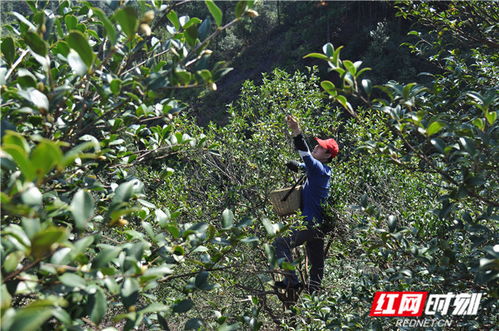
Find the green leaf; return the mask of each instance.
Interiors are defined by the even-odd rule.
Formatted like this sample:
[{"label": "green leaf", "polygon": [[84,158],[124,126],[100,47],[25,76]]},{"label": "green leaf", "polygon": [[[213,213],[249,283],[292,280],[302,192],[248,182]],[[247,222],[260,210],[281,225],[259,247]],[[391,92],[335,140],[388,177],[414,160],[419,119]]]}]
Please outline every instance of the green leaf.
[{"label": "green leaf", "polygon": [[362,88],[363,86],[364,91],[369,98],[372,92],[372,83],[370,79],[363,79],[361,82]]},{"label": "green leaf", "polygon": [[222,23],[223,14],[220,8],[215,4],[213,0],[205,0],[205,3],[210,13],[213,17],[217,26],[219,27],[223,24]]},{"label": "green leaf", "polygon": [[23,135],[14,131],[9,130],[3,138],[3,144],[8,145],[10,144],[13,145],[19,146],[25,155],[30,152],[30,148],[29,145]]},{"label": "green leaf", "polygon": [[340,95],[338,96],[337,97],[337,101],[346,109],[352,114],[353,113],[353,109],[351,105],[347,100],[345,96],[341,95]]},{"label": "green leaf", "polygon": [[322,81],[320,85],[327,93],[333,96],[336,96],[337,94],[336,86],[332,82],[325,80],[327,81]]},{"label": "green leaf", "polygon": [[155,212],[155,218],[156,222],[160,225],[161,228],[165,228],[167,225],[167,223],[170,219],[170,214],[168,210],[167,209],[167,213],[164,212],[160,209],[156,209]]},{"label": "green leaf", "polygon": [[70,48],[74,49],[88,68],[92,66],[94,59],[94,54],[85,36],[82,32],[75,30],[71,31],[66,40]]},{"label": "green leaf", "polygon": [[85,279],[74,273],[67,272],[60,276],[59,275],[59,280],[65,285],[69,287],[74,287],[82,289],[86,289],[86,283]]},{"label": "green leaf", "polygon": [[497,118],[497,111],[490,111],[485,113],[485,116],[489,124],[492,125],[494,124]]},{"label": "green leaf", "polygon": [[169,20],[174,26],[177,31],[181,29],[181,26],[177,13],[173,10],[167,14],[167,17]]},{"label": "green leaf", "polygon": [[113,79],[110,84],[110,88],[113,94],[117,96],[120,92],[121,91],[121,87],[122,83],[120,79]]},{"label": "green leaf", "polygon": [[92,321],[97,324],[101,322],[105,315],[107,308],[107,299],[104,292],[101,288],[97,288],[96,292],[89,296],[88,307],[89,314]]},{"label": "green leaf", "polygon": [[483,131],[485,128],[485,121],[481,118],[476,118],[472,121],[473,125],[474,125],[478,128]]},{"label": "green leaf", "polygon": [[25,257],[24,252],[20,251],[14,251],[7,255],[3,263],[3,268],[7,273],[11,272],[15,270],[19,264],[24,258]]},{"label": "green leaf", "polygon": [[87,65],[86,65],[77,52],[72,49],[71,49],[67,57],[68,63],[75,74],[81,76],[85,75],[87,73],[88,69]]},{"label": "green leaf", "polygon": [[66,236],[66,229],[61,227],[57,227],[51,226],[37,233],[31,241],[31,255],[36,258],[42,258],[46,256],[52,249],[53,244],[64,240]]},{"label": "green leaf", "polygon": [[10,155],[14,160],[24,176],[25,181],[32,181],[36,176],[35,170],[33,166],[29,160],[25,151],[20,146],[16,145],[8,144],[10,145],[3,145],[2,150]]},{"label": "green leaf", "polygon": [[316,58],[327,61],[329,60],[329,57],[323,54],[317,53],[310,53],[306,55],[302,58]]},{"label": "green leaf", "polygon": [[53,167],[61,163],[63,155],[58,145],[54,142],[47,139],[43,139],[33,150],[31,154],[30,159],[31,163],[35,166],[35,171],[39,179],[41,179],[48,173],[53,169]]},{"label": "green leaf", "polygon": [[352,62],[348,60],[344,60],[343,63],[344,66],[347,70],[353,77],[356,74],[357,70],[355,66]]},{"label": "green leaf", "polygon": [[262,222],[268,234],[272,236],[276,234],[276,225],[272,223],[269,219],[263,217]]},{"label": "green leaf", "polygon": [[11,12],[12,15],[16,16],[16,17],[19,21],[23,23],[27,26],[29,30],[34,31],[36,31],[37,30],[34,24],[32,23],[22,15],[16,12]]},{"label": "green leaf", "polygon": [[194,305],[193,301],[189,299],[185,299],[178,302],[173,305],[173,311],[177,313],[184,313],[190,310]]},{"label": "green leaf", "polygon": [[32,88],[30,88],[28,93],[31,101],[32,101],[34,105],[40,109],[47,110],[49,109],[49,101],[46,95],[36,89]]},{"label": "green leaf", "polygon": [[439,138],[432,138],[430,141],[433,146],[441,153],[443,154],[445,149],[445,144],[443,140]]},{"label": "green leaf", "polygon": [[93,7],[92,10],[97,17],[98,17],[100,21],[103,25],[105,29],[107,36],[113,46],[116,43],[117,39],[117,33],[112,22],[111,21],[103,11],[99,8]]},{"label": "green leaf", "polygon": [[7,37],[2,40],[1,49],[3,55],[6,61],[9,66],[14,62],[16,55],[16,51],[14,42],[12,38],[11,37]]},{"label": "green leaf", "polygon": [[334,46],[330,43],[326,43],[323,47],[323,52],[328,58],[332,56],[334,52]]},{"label": "green leaf", "polygon": [[116,191],[112,201],[113,205],[115,203],[127,202],[133,195],[141,192],[143,188],[143,183],[136,179],[120,184]]},{"label": "green leaf", "polygon": [[82,230],[86,228],[87,223],[89,219],[91,219],[94,213],[94,201],[90,193],[86,190],[79,189],[73,197],[70,207],[71,212],[75,221],[75,225],[77,229]]},{"label": "green leaf", "polygon": [[104,267],[115,258],[118,256],[121,251],[121,247],[107,247],[109,248],[104,248],[94,259],[92,263],[92,268],[94,269],[98,269]]},{"label": "green leaf", "polygon": [[138,25],[138,18],[137,13],[135,9],[131,7],[126,7],[120,9],[116,12],[115,17],[121,27],[123,32],[125,33],[130,41],[135,35],[137,31]]},{"label": "green leaf", "polygon": [[78,23],[78,22],[77,18],[73,15],[69,15],[69,14],[65,16],[64,19],[66,26],[67,30],[69,31],[75,29]]},{"label": "green leaf", "polygon": [[42,325],[46,321],[52,316],[52,309],[48,308],[25,308],[17,311],[14,317],[13,322],[8,330],[9,331],[25,331],[38,330]]},{"label": "green leaf", "polygon": [[178,239],[180,236],[180,229],[173,223],[168,223],[163,227],[176,239]]},{"label": "green leaf", "polygon": [[426,132],[428,136],[431,136],[439,132],[445,125],[446,124],[440,121],[434,121],[436,122],[432,122],[427,129]]},{"label": "green leaf", "polygon": [[42,56],[46,56],[47,54],[47,46],[45,42],[37,33],[31,31],[27,31],[23,36],[23,38],[26,43],[31,49],[34,52]]},{"label": "green leaf", "polygon": [[153,303],[148,306],[140,311],[140,313],[145,314],[155,313],[160,312],[168,311],[170,308],[170,307],[164,304],[159,303],[155,302],[157,303]]},{"label": "green leaf", "polygon": [[24,204],[25,204],[29,206],[38,206],[42,204],[42,195],[38,188],[35,186],[31,186],[21,194],[21,198]]},{"label": "green leaf", "polygon": [[198,330],[203,329],[203,327],[204,325],[202,320],[198,318],[190,318],[186,323],[184,327],[184,330]]},{"label": "green leaf", "polygon": [[135,304],[138,298],[139,291],[140,287],[138,282],[136,279],[132,278],[126,278],[124,282],[121,291],[121,295],[123,300],[124,306],[129,307]]},{"label": "green leaf", "polygon": [[0,310],[3,312],[9,308],[11,306],[12,298],[5,284],[4,283],[1,287],[0,294]]},{"label": "green leaf", "polygon": [[232,227],[233,225],[234,215],[232,211],[228,209],[225,209],[222,214],[222,223],[223,229],[228,229]]},{"label": "green leaf", "polygon": [[195,286],[198,288],[203,289],[206,285],[208,280],[209,274],[209,272],[207,271],[201,271],[196,275],[195,282]]},{"label": "green leaf", "polygon": [[236,18],[240,18],[244,13],[246,10],[248,5],[248,1],[244,1],[244,0],[242,1],[238,1],[235,8],[235,16]]},{"label": "green leaf", "polygon": [[392,232],[396,229],[397,225],[397,217],[393,215],[390,215],[388,218],[388,225],[390,232]]}]

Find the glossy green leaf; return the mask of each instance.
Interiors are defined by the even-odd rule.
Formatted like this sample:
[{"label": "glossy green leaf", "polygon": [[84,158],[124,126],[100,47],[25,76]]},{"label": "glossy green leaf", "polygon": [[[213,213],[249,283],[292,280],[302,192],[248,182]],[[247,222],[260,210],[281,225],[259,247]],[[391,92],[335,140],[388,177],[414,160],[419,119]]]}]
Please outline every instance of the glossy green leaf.
[{"label": "glossy green leaf", "polygon": [[42,204],[42,195],[39,189],[35,186],[31,186],[22,193],[21,196],[23,203],[29,206],[38,206]]},{"label": "glossy green leaf", "polygon": [[95,56],[88,42],[86,36],[81,32],[73,29],[67,37],[66,40],[70,48],[74,49],[88,68],[92,66]]},{"label": "glossy green leaf", "polygon": [[336,87],[332,82],[325,80],[327,81],[322,81],[320,85],[328,94],[335,96],[337,95]]},{"label": "glossy green leaf", "polygon": [[42,56],[46,56],[47,54],[47,46],[45,42],[37,33],[31,31],[27,31],[23,36],[26,43],[35,53],[40,55]]},{"label": "glossy green leaf", "polygon": [[76,75],[82,76],[86,74],[88,70],[88,68],[84,61],[81,58],[77,52],[72,49],[71,49],[67,57],[68,63],[73,71]]},{"label": "glossy green leaf", "polygon": [[73,197],[70,207],[71,212],[75,221],[75,225],[77,229],[81,230],[85,229],[88,221],[93,217],[94,211],[94,201],[91,194],[86,190],[79,189]]},{"label": "glossy green leaf", "polygon": [[177,14],[174,10],[171,10],[167,15],[168,20],[172,23],[177,31],[178,31],[181,29],[181,25]]},{"label": "glossy green leaf", "polygon": [[232,227],[233,225],[234,215],[232,211],[228,209],[225,209],[222,214],[222,223],[223,229],[228,229]]},{"label": "glossy green leaf", "polygon": [[445,126],[444,122],[436,121],[434,122],[432,122],[427,129],[426,132],[428,136],[431,136],[437,133],[442,130]]},{"label": "glossy green leaf", "polygon": [[138,25],[138,17],[137,13],[135,9],[131,7],[126,7],[120,9],[116,12],[115,17],[121,27],[123,32],[125,33],[130,41],[135,35],[137,31]]},{"label": "glossy green leaf", "polygon": [[497,118],[497,111],[489,111],[487,112],[486,112],[485,116],[487,120],[490,125],[494,125],[495,122]]},{"label": "glossy green leaf", "polygon": [[268,219],[263,217],[262,222],[268,234],[272,236],[276,234],[276,225],[275,225]]},{"label": "glossy green leaf", "polygon": [[107,247],[109,248],[105,248],[100,252],[97,255],[94,259],[92,263],[92,268],[94,269],[98,269],[104,267],[115,258],[116,258],[121,251],[121,247]]},{"label": "glossy green leaf", "polygon": [[49,108],[49,101],[46,95],[38,90],[33,88],[32,88],[28,91],[31,100],[35,106],[42,110],[48,110]]},{"label": "glossy green leaf", "polygon": [[306,55],[302,58],[316,58],[327,61],[329,60],[329,57],[323,54],[317,53],[310,53]]},{"label": "glossy green leaf", "polygon": [[89,296],[88,307],[87,311],[89,312],[90,318],[94,323],[99,324],[105,316],[107,309],[107,300],[106,296],[104,292],[101,288],[97,288],[95,292]]},{"label": "glossy green leaf", "polygon": [[203,289],[207,283],[209,275],[209,272],[207,271],[201,271],[196,275],[195,282],[195,286],[198,288]]},{"label": "glossy green leaf", "polygon": [[86,283],[85,279],[74,273],[67,272],[60,276],[59,275],[59,280],[65,285],[69,287],[74,287],[82,289],[86,289]]},{"label": "glossy green leaf", "polygon": [[14,11],[10,13],[15,16],[20,22],[26,25],[31,32],[33,32],[37,30],[34,24],[27,19],[22,15]]},{"label": "glossy green leaf", "polygon": [[69,31],[75,29],[78,23],[78,22],[77,18],[73,15],[68,14],[68,15],[65,16],[64,19],[66,26],[67,30]]},{"label": "glossy green leaf", "polygon": [[126,307],[129,307],[135,304],[138,298],[139,291],[140,287],[138,282],[136,279],[132,278],[126,278],[124,282],[121,290],[121,294],[123,302]]},{"label": "glossy green leaf", "polygon": [[11,37],[7,37],[2,40],[1,49],[1,51],[3,55],[5,60],[9,66],[15,61],[16,53],[15,45],[13,40]]},{"label": "glossy green leaf", "polygon": [[14,251],[7,255],[4,261],[2,266],[5,271],[5,272],[9,273],[15,270],[19,264],[24,258],[25,257],[24,252],[20,251]]},{"label": "glossy green leaf", "polygon": [[4,284],[1,285],[0,294],[0,310],[3,312],[8,309],[11,305],[12,299],[12,297],[9,292],[6,285]]},{"label": "glossy green leaf", "polygon": [[334,52],[334,46],[330,43],[326,43],[323,47],[323,52],[327,57],[328,58],[332,56]]},{"label": "glossy green leaf", "polygon": [[160,209],[156,209],[155,212],[155,219],[156,221],[159,225],[162,228],[166,227],[168,222],[170,219],[170,214],[168,210],[167,209],[167,213],[166,213]]},{"label": "glossy green leaf", "polygon": [[113,94],[118,96],[121,90],[121,86],[122,84],[121,80],[117,79],[113,79],[110,84],[110,88]]},{"label": "glossy green leaf", "polygon": [[56,165],[61,163],[63,155],[61,150],[58,145],[54,142],[47,139],[44,139],[34,148],[31,154],[30,159],[31,163],[35,166],[35,170],[38,178],[41,178],[51,171]]},{"label": "glossy green leaf", "polygon": [[156,302],[154,303],[153,303],[148,306],[140,311],[140,313],[145,314],[153,313],[169,311],[170,307],[166,305],[161,303]]},{"label": "glossy green leaf", "polygon": [[238,18],[242,16],[247,9],[248,7],[248,1],[242,0],[243,1],[238,1],[235,8],[235,17]]},{"label": "glossy green leaf", "polygon": [[185,323],[184,330],[199,330],[203,329],[204,325],[202,320],[198,318],[191,318]]},{"label": "glossy green leaf", "polygon": [[355,66],[352,62],[348,60],[344,60],[343,63],[344,66],[347,70],[353,77],[356,74],[357,70]]},{"label": "glossy green leaf", "polygon": [[38,330],[42,325],[46,321],[52,316],[52,309],[48,308],[24,308],[16,311],[13,322],[7,331],[27,331]]},{"label": "glossy green leaf", "polygon": [[26,181],[32,181],[36,176],[35,169],[29,160],[27,155],[25,151],[18,145],[9,144],[2,146],[3,151],[9,154],[14,160],[21,171]]},{"label": "glossy green leaf", "polygon": [[52,249],[52,244],[63,241],[66,237],[66,229],[61,227],[57,227],[51,226],[37,233],[31,241],[31,255],[36,258],[42,258],[46,256]]},{"label": "glossy green leaf", "polygon": [[98,17],[100,21],[103,25],[105,29],[107,37],[108,37],[112,45],[116,44],[117,38],[117,33],[115,28],[113,24],[109,19],[105,13],[99,8],[94,7],[92,10],[97,17]]},{"label": "glossy green leaf", "polygon": [[369,98],[372,92],[372,84],[371,80],[367,79],[363,79],[361,82],[362,88],[363,86],[364,91]]},{"label": "glossy green leaf", "polygon": [[112,201],[113,203],[117,203],[126,202],[135,194],[140,193],[143,189],[143,183],[136,179],[120,184],[116,190],[115,195]]},{"label": "glossy green leaf", "polygon": [[173,307],[172,306],[174,312],[179,313],[184,313],[190,310],[194,305],[193,301],[189,299],[184,299],[174,304]]},{"label": "glossy green leaf", "polygon": [[222,24],[223,13],[222,13],[221,9],[217,6],[213,0],[205,0],[205,3],[210,13],[213,17],[217,26],[220,27]]}]

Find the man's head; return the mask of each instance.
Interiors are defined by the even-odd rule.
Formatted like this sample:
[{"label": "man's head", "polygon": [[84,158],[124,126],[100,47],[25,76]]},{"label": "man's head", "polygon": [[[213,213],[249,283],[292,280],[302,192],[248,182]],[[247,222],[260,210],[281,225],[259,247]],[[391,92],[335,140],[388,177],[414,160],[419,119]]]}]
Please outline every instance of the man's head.
[{"label": "man's head", "polygon": [[339,152],[339,148],[337,143],[334,139],[330,139],[322,140],[316,137],[317,144],[312,152],[312,156],[319,161],[323,163],[327,163],[331,162],[334,157],[336,157]]}]

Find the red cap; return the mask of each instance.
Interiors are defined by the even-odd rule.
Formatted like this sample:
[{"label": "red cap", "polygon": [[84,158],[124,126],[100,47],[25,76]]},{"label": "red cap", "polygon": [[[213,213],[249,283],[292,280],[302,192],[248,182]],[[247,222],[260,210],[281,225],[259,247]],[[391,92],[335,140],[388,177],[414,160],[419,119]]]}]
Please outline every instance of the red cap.
[{"label": "red cap", "polygon": [[334,139],[330,138],[331,139],[322,140],[318,138],[315,138],[315,139],[319,145],[327,150],[331,153],[332,157],[336,157],[339,152],[339,148],[337,143]]}]

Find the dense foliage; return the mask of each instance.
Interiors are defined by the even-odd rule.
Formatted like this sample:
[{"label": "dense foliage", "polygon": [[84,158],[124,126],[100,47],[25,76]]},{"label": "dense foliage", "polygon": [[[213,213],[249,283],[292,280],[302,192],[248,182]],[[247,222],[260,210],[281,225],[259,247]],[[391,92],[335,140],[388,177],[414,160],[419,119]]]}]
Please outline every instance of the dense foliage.
[{"label": "dense foliage", "polygon": [[[362,63],[343,59],[341,46],[324,45],[322,54],[304,50],[300,56],[326,61],[331,79],[320,81],[318,68],[305,68],[292,74],[280,69],[262,75],[261,84],[246,81],[237,100],[227,107],[224,123],[199,127],[186,101],[217,87],[216,82],[231,69],[213,60],[208,44],[216,39],[218,51],[237,50],[216,38],[226,34],[237,44],[241,31],[258,31],[249,21],[267,7],[250,1],[195,4],[156,1],[132,3],[128,6],[62,1],[56,4],[26,2],[32,14],[14,13],[16,21],[2,27],[0,82],[2,88],[1,213],[1,304],[2,330],[63,329],[231,329],[389,329],[394,320],[368,317],[374,291],[484,292],[478,316],[454,317],[454,327],[485,329],[497,325],[499,254],[497,242],[497,40],[496,35],[497,9],[488,2],[424,3],[403,2],[387,9],[417,23],[404,45],[435,71],[413,76],[414,83],[392,81],[373,84],[367,75],[376,76],[375,70],[362,67]],[[284,235],[300,217],[277,218],[267,198],[270,191],[290,184],[297,178],[284,167],[285,162],[296,157],[283,120],[288,113],[298,117],[308,136],[335,137],[340,143],[340,156],[332,162],[333,179],[327,211],[335,223],[326,239],[328,256],[322,290],[314,297],[303,293],[291,311],[285,309],[270,285],[282,275],[271,244],[276,235]],[[307,4],[281,3],[277,16],[265,13],[258,18],[269,24],[295,17]],[[307,261],[300,248],[296,264],[280,264],[283,269],[296,269],[301,277],[307,278]],[[390,24],[382,24],[376,34],[379,41]],[[407,80],[416,68],[410,66],[402,79]],[[184,9],[204,19],[179,14]]]}]

